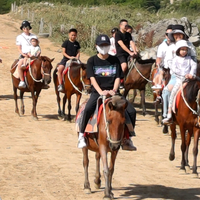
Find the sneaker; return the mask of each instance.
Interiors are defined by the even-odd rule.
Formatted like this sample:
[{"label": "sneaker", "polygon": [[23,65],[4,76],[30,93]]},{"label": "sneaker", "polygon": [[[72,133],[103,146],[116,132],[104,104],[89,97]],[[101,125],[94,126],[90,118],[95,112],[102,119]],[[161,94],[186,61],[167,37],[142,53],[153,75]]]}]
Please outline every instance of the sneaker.
[{"label": "sneaker", "polygon": [[24,81],[20,81],[19,85],[17,86],[20,88],[26,88],[26,85]]},{"label": "sneaker", "polygon": [[165,125],[169,125],[173,123],[173,122],[172,118],[166,118],[162,120],[162,123]]},{"label": "sneaker", "polygon": [[58,92],[64,92],[64,89],[62,84],[58,85]]},{"label": "sneaker", "polygon": [[162,89],[162,86],[158,84],[151,87],[154,91],[155,90],[158,89],[156,90]]},{"label": "sneaker", "polygon": [[78,148],[81,149],[87,146],[85,140],[84,136],[82,137],[78,140]]},{"label": "sneaker", "polygon": [[135,151],[138,149],[133,145],[132,139],[131,141],[130,137],[129,139],[124,139],[122,147],[122,150]]}]

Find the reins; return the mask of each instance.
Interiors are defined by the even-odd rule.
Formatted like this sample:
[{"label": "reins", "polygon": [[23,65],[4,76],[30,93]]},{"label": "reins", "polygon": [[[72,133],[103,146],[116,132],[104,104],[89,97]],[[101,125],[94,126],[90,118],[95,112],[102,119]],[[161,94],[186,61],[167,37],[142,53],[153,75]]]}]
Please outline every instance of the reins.
[{"label": "reins", "polygon": [[135,59],[131,62],[130,66],[131,66],[128,73],[126,77],[128,77],[128,76],[133,68],[134,66],[136,70],[142,78],[151,83],[152,83],[152,81],[148,79],[140,72],[138,68],[137,69],[135,62],[136,64],[136,59]]},{"label": "reins", "polygon": [[102,101],[103,107],[103,112],[105,124],[105,128],[107,136],[107,140],[111,143],[112,143],[116,144],[121,142],[123,137],[123,133],[121,139],[117,141],[112,140],[110,136],[110,133],[108,123],[106,116],[106,112],[105,105],[106,95],[105,97],[103,94],[102,99],[103,103]]}]

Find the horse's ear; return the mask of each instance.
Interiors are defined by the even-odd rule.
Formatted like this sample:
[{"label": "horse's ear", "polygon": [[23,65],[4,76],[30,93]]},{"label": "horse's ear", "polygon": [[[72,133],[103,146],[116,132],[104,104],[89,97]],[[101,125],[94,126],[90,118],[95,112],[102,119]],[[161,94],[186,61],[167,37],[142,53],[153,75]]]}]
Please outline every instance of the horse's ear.
[{"label": "horse's ear", "polygon": [[108,101],[108,106],[110,109],[111,110],[115,110],[116,108],[111,101],[109,103]]},{"label": "horse's ear", "polygon": [[54,58],[49,61],[53,62],[55,58]]},{"label": "horse's ear", "polygon": [[86,68],[86,64],[82,63],[81,67],[84,71]]}]

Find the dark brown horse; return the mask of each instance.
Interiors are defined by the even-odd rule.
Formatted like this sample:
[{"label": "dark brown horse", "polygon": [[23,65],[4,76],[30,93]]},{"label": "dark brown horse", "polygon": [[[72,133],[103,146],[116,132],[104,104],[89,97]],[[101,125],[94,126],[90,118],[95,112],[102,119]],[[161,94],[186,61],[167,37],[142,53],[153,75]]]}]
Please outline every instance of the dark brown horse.
[{"label": "dark brown horse", "polygon": [[90,85],[90,81],[87,77],[86,72],[86,65],[82,63],[72,62],[68,68],[67,72],[64,76],[64,81],[63,86],[64,84],[64,89],[63,106],[61,111],[60,101],[61,101],[60,95],[58,91],[58,87],[57,68],[55,69],[53,75],[55,90],[57,97],[58,111],[59,119],[65,119],[65,108],[66,102],[68,99],[68,120],[71,120],[71,96],[74,94],[76,94],[76,108],[75,106],[76,113],[78,112],[80,100],[82,95],[82,90],[84,90],[89,91],[91,86]]},{"label": "dark brown horse", "polygon": [[125,88],[124,95],[126,97],[130,89],[136,89],[140,90],[141,98],[141,104],[143,112],[143,114],[144,116],[146,112],[145,101],[145,88],[150,78],[152,66],[155,62],[155,59],[153,59],[141,60],[140,57],[137,57],[137,58],[131,61],[130,63],[131,67],[127,75],[124,85]]},{"label": "dark brown horse", "polygon": [[170,160],[174,160],[175,156],[174,147],[175,149],[176,129],[176,124],[178,124],[180,129],[181,137],[182,142],[181,143],[182,158],[180,170],[186,170],[185,166],[186,167],[189,167],[188,155],[189,147],[191,141],[191,137],[194,136],[193,158],[194,156],[193,162],[192,173],[197,176],[197,162],[198,146],[198,142],[200,134],[200,82],[200,78],[198,78],[198,81],[190,81],[183,90],[180,99],[178,106],[176,110],[176,114],[173,114],[173,124],[170,125],[171,132],[172,144],[169,157]]},{"label": "dark brown horse", "polygon": [[[25,80],[27,87],[22,89],[20,87],[20,89],[18,87],[19,81],[21,81],[12,74],[13,87],[15,104],[15,112],[19,115],[20,115],[17,102],[17,90],[18,88],[20,91],[21,107],[21,114],[24,115],[25,111],[25,109],[23,99],[24,92],[31,92],[32,99],[33,103],[33,107],[31,112],[32,116],[36,119],[38,119],[37,116],[36,107],[38,98],[42,88],[44,84],[49,84],[51,81],[51,73],[52,67],[53,69],[51,62],[55,59],[51,59],[45,56],[42,56],[37,59],[35,59],[31,65],[29,67],[26,73]],[[12,70],[16,65],[18,61],[17,59],[13,64],[11,68]]]},{"label": "dark brown horse", "polygon": [[[89,164],[88,151],[89,150],[96,152],[96,170],[94,183],[96,188],[100,188],[101,183],[100,166],[100,157],[103,164],[103,170],[105,181],[105,194],[104,199],[109,200],[113,199],[112,186],[112,179],[116,157],[122,141],[124,135],[125,121],[125,110],[127,106],[127,101],[123,98],[119,96],[115,96],[110,99],[104,105],[104,111],[100,115],[98,129],[98,133],[87,134],[87,147],[82,148],[83,154],[83,163],[85,175],[84,189],[86,193],[91,193],[90,183],[88,177],[88,168]],[[107,155],[109,151],[111,153],[110,162],[110,166],[108,166]]]}]

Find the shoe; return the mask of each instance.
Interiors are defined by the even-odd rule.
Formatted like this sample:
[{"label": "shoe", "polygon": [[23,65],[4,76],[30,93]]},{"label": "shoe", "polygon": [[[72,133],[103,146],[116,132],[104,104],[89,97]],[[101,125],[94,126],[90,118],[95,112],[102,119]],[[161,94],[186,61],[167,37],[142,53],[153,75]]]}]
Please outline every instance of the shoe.
[{"label": "shoe", "polygon": [[58,92],[64,92],[64,89],[62,84],[58,85]]},{"label": "shoe", "polygon": [[154,91],[155,90],[158,89],[156,90],[162,89],[162,86],[158,84],[151,87]]},{"label": "shoe", "polygon": [[138,149],[133,145],[132,139],[131,141],[130,137],[129,139],[124,139],[122,147],[122,150],[135,151]]},{"label": "shoe", "polygon": [[26,88],[26,85],[24,81],[20,81],[19,85],[17,86],[20,88]]},{"label": "shoe", "polygon": [[44,85],[43,84],[42,89],[49,89],[51,87],[48,85]]},{"label": "shoe", "polygon": [[78,144],[78,148],[81,149],[87,146],[85,140],[84,136],[83,135],[80,139],[79,137]]},{"label": "shoe", "polygon": [[162,123],[165,125],[169,125],[173,123],[173,121],[172,117],[170,118],[166,118],[162,120]]}]

